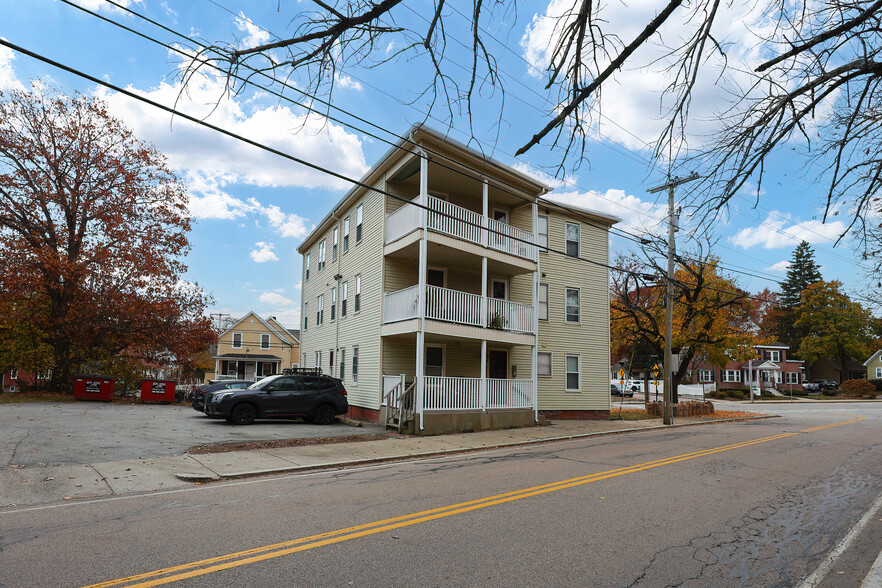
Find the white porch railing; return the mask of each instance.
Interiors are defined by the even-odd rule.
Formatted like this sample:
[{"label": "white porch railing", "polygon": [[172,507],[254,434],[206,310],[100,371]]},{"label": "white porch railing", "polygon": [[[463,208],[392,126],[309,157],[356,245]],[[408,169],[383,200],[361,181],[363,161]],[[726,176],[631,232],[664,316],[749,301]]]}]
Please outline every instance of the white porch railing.
[{"label": "white porch railing", "polygon": [[[538,249],[535,244],[535,238],[532,233],[484,216],[476,212],[434,197],[428,197],[427,225],[429,229],[441,233],[530,260],[536,260]],[[386,224],[385,243],[391,243],[420,227],[422,209],[414,204],[408,203],[386,216]]]},{"label": "white porch railing", "polygon": [[415,230],[419,227],[421,218],[421,209],[417,206],[408,203],[386,216],[386,227],[385,242],[390,243],[398,239]]},{"label": "white porch railing", "polygon": [[528,305],[492,298],[488,298],[488,310],[487,325],[493,328],[500,328],[503,330],[527,333],[533,333],[533,307]]},{"label": "white porch railing", "polygon": [[[450,289],[427,285],[426,308],[426,318],[435,320],[523,333],[533,333],[533,306],[486,297],[486,316],[482,317],[483,308],[482,296]],[[403,290],[384,294],[384,323],[391,323],[419,317],[419,286],[412,286]]]},{"label": "white porch railing", "polygon": [[459,410],[517,409],[533,409],[534,383],[531,379],[492,379],[426,376],[424,380],[424,396],[422,405],[424,410],[454,411]]},{"label": "white porch railing", "polygon": [[416,318],[419,314],[419,286],[413,286],[399,291],[384,294],[384,322],[389,323]]},{"label": "white porch railing", "polygon": [[443,321],[478,326],[485,326],[481,318],[481,296],[460,291],[433,286],[427,286],[427,293],[426,318]]}]

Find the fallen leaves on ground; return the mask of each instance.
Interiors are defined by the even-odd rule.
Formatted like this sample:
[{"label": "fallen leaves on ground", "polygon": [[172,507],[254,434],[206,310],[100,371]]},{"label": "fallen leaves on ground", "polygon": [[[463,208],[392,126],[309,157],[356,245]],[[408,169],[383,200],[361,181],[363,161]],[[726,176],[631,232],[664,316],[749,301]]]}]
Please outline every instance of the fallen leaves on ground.
[{"label": "fallen leaves on ground", "polygon": [[191,454],[205,454],[247,450],[281,448],[287,447],[319,445],[342,443],[374,441],[389,438],[387,435],[351,435],[331,437],[301,438],[277,440],[249,441],[226,443],[219,443],[196,446],[189,449],[186,453]]}]

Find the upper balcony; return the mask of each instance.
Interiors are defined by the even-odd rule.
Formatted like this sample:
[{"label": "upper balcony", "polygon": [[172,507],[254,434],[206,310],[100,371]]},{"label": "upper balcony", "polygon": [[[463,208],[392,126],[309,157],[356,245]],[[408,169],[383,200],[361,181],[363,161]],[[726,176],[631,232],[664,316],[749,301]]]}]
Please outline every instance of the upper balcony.
[{"label": "upper balcony", "polygon": [[532,233],[493,219],[476,212],[432,196],[428,198],[428,211],[409,202],[386,216],[385,244],[390,244],[421,228],[423,214],[427,215],[426,223],[429,230],[522,259],[534,262],[538,261],[538,250],[535,237]]}]

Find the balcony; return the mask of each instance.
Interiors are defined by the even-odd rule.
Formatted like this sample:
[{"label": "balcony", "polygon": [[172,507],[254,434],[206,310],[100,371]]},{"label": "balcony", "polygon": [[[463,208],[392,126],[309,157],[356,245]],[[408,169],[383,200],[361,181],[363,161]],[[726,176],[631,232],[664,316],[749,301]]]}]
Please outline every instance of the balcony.
[{"label": "balcony", "polygon": [[[429,285],[426,289],[426,318],[428,319],[513,332],[531,334],[534,328],[534,310],[532,306]],[[417,318],[419,314],[419,286],[413,286],[396,292],[384,294],[384,323],[390,323]]]},{"label": "balcony", "polygon": [[[536,262],[538,250],[533,234],[487,217],[467,209],[430,196],[428,201],[427,229],[525,259]],[[387,215],[385,242],[389,244],[420,228],[423,209],[409,202],[397,210]]]}]

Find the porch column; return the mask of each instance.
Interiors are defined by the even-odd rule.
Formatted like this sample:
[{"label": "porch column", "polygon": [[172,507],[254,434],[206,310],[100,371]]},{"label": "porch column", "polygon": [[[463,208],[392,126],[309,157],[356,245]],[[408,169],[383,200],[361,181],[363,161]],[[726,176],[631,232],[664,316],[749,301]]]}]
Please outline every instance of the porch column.
[{"label": "porch column", "polygon": [[480,307],[482,326],[486,328],[489,323],[487,292],[488,270],[488,261],[486,257],[481,257],[481,292]]},{"label": "porch column", "polygon": [[424,332],[421,330],[416,332],[416,387],[415,412],[419,416],[420,430],[424,429],[423,415],[424,383]]},{"label": "porch column", "polygon": [[487,342],[485,339],[481,341],[480,372],[481,376],[479,405],[482,411],[486,411],[487,383],[486,371],[487,367],[486,363],[487,355]]},{"label": "porch column", "polygon": [[425,153],[420,149],[420,167],[419,192],[418,201],[421,207],[421,212],[420,217],[422,220],[421,225],[424,230],[426,228],[428,216],[426,208],[425,208],[428,204],[428,159]]},{"label": "porch column", "polygon": [[482,184],[482,228],[483,226],[482,235],[483,244],[486,248],[489,244],[489,231],[487,231],[489,215],[489,186],[487,180],[485,179]]},{"label": "porch column", "polygon": [[[416,366],[416,412],[419,416],[420,430],[424,429],[423,411],[425,386],[424,381],[425,317],[426,313],[427,259],[427,236],[428,212],[424,207],[421,211],[422,227],[422,233],[419,243],[418,286],[419,329],[417,333]],[[421,152],[420,183],[420,190],[419,201],[422,206],[428,206],[428,159],[425,154]]]}]

